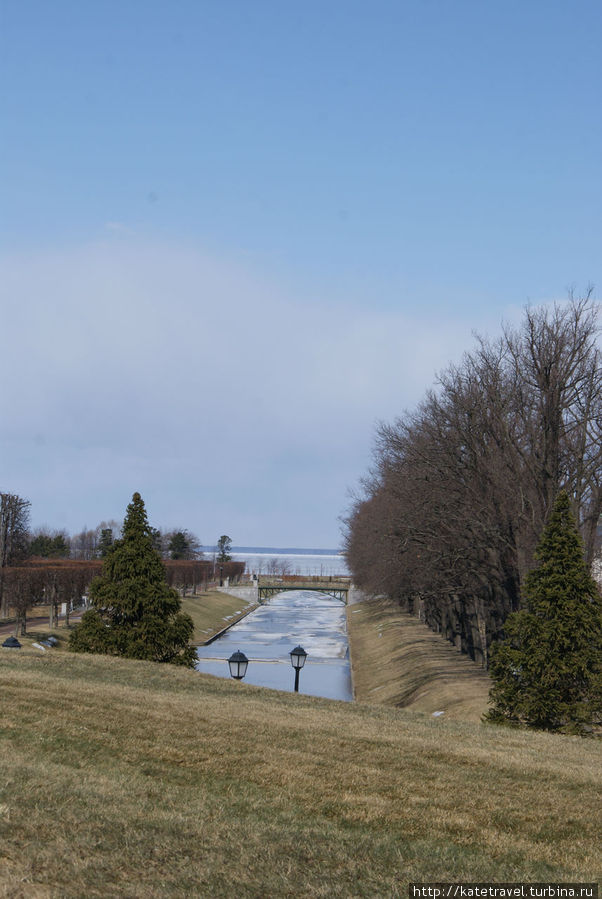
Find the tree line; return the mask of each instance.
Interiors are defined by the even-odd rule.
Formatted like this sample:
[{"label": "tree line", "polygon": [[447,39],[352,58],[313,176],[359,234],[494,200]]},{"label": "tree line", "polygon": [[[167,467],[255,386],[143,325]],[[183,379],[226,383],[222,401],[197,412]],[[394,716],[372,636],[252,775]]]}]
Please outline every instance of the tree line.
[{"label": "tree line", "polygon": [[[17,633],[25,633],[27,614],[34,605],[43,604],[49,607],[51,629],[57,623],[60,607],[64,605],[68,621],[69,610],[79,604],[94,578],[100,575],[102,562],[117,545],[122,536],[122,526],[116,521],[102,521],[95,530],[86,529],[70,538],[65,530],[38,529],[32,532],[29,526],[31,503],[14,493],[0,493],[0,618],[6,618],[11,611],[15,618]],[[217,578],[235,580],[244,573],[244,563],[233,562],[230,553],[232,539],[224,534],[219,538],[215,558],[204,559],[199,539],[188,529],[161,530],[148,525],[148,534],[154,551],[163,560],[166,582],[184,595],[206,587]]]},{"label": "tree line", "polygon": [[[65,529],[52,529],[45,526],[30,530],[30,518],[31,502],[15,494],[0,492],[0,567],[21,562],[26,558],[69,559],[90,561],[104,558],[121,534],[122,526],[117,520],[103,521],[93,529],[86,528],[71,536]],[[193,532],[184,528],[164,530],[149,526],[153,547],[163,559],[180,560],[196,560],[204,558],[201,542]],[[223,534],[217,541],[216,561],[229,562],[232,539]]]},{"label": "tree line", "polygon": [[69,613],[72,608],[80,605],[81,600],[93,579],[100,573],[101,563],[97,562],[52,560],[48,561],[28,561],[16,566],[7,566],[3,573],[3,593],[4,607],[2,617],[7,617],[10,610],[15,618],[15,634],[22,634],[26,632],[27,612],[37,604],[43,604],[49,608],[49,629],[56,626],[61,606],[65,606],[66,624],[69,624]]},{"label": "tree line", "polygon": [[570,297],[566,304],[526,309],[519,327],[505,326],[499,339],[477,338],[476,346],[456,365],[450,365],[417,408],[377,428],[373,468],[365,478],[345,520],[346,556],[356,584],[374,594],[388,594],[483,665],[488,666],[491,644],[503,637],[507,615],[519,611],[524,583],[535,562],[534,551],[559,493],[564,490],[582,539],[585,562],[590,566],[596,547],[597,526],[602,510],[602,366],[597,341],[597,309],[589,293],[583,298]]},{"label": "tree line", "polygon": [[[104,557],[121,534],[121,525],[115,520],[102,522],[93,529],[85,528],[71,536],[64,530],[51,529],[44,527],[38,528],[31,534],[27,548],[27,555],[48,558],[66,558],[90,560]],[[201,543],[194,533],[187,529],[181,528],[166,530],[150,527],[154,547],[164,559],[193,559],[202,558]]]},{"label": "tree line", "polygon": [[[49,628],[53,628],[58,620],[60,607],[65,606],[65,624],[69,625],[69,612],[80,605],[93,579],[101,574],[103,561],[99,560],[40,559],[28,560],[17,565],[5,567],[3,573],[3,591],[4,607],[1,617],[8,617],[10,612],[15,618],[15,631],[17,635],[26,633],[27,614],[37,605],[48,606],[50,619]],[[246,563],[233,561],[222,563],[220,573],[212,560],[164,560],[165,582],[177,590],[180,595],[195,594],[200,590],[206,591],[209,585],[221,577],[234,584],[244,573]]]},{"label": "tree line", "polygon": [[[93,529],[85,528],[71,536],[65,529],[54,529],[44,526],[31,530],[30,525],[31,502],[18,495],[0,491],[0,567],[30,558],[60,559],[65,558],[88,561],[104,558],[122,534],[122,526],[117,520],[102,521]],[[164,560],[198,560],[204,558],[201,541],[192,531],[184,528],[160,529],[149,525],[149,532],[154,548]],[[222,564],[231,561],[232,539],[227,535],[221,535],[216,542],[214,560]]]}]

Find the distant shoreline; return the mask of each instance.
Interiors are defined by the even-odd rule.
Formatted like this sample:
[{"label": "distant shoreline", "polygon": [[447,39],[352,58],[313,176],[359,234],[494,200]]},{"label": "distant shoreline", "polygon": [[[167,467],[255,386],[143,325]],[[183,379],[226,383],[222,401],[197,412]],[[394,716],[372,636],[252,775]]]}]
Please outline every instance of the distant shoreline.
[{"label": "distant shoreline", "polygon": [[[336,556],[343,554],[341,549],[326,549],[288,548],[263,547],[255,546],[251,547],[239,546],[232,546],[229,551],[234,554],[271,555],[269,554],[296,555],[313,555]],[[209,553],[217,552],[217,547],[213,546],[201,546],[202,552]]]}]

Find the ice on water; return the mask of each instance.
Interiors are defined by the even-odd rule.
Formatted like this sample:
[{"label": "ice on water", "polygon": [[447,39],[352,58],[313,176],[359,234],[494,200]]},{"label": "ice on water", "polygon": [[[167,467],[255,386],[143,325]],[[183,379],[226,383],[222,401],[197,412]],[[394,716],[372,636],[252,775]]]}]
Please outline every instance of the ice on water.
[{"label": "ice on water", "polygon": [[345,608],[342,602],[317,592],[291,591],[277,595],[232,627],[220,638],[208,646],[199,647],[199,670],[228,677],[227,657],[239,649],[250,659],[246,682],[286,690],[292,689],[294,677],[289,654],[295,645],[301,644],[309,655],[300,676],[300,691],[314,695],[347,700],[352,699]]}]

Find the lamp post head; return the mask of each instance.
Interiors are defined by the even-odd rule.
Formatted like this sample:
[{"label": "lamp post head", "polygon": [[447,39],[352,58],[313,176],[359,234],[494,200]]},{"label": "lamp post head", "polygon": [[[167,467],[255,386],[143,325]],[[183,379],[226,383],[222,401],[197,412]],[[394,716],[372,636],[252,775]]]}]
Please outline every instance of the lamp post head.
[{"label": "lamp post head", "polygon": [[21,644],[16,637],[10,635],[2,644],[3,648],[16,649],[21,648]]},{"label": "lamp post head", "polygon": [[307,656],[306,651],[299,645],[289,653],[291,659],[291,663],[294,669],[299,670],[304,666]]},{"label": "lamp post head", "polygon": [[237,651],[231,655],[228,661],[231,677],[239,680],[245,677],[248,664],[248,660],[244,653]]}]

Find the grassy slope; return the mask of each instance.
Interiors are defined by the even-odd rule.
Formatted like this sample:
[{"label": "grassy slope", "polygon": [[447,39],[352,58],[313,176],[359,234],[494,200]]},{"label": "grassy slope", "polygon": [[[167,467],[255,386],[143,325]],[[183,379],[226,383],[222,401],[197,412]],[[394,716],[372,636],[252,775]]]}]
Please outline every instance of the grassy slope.
[{"label": "grassy slope", "polygon": [[348,607],[348,622],[356,699],[360,701],[409,708],[413,710],[430,713],[443,710],[448,718],[478,722],[488,706],[489,678],[486,672],[457,651],[450,643],[434,633],[416,618],[401,611],[397,605],[388,599],[378,597]]},{"label": "grassy slope", "polygon": [[192,596],[187,596],[182,599],[182,611],[188,614],[192,617],[195,627],[194,642],[203,643],[213,635],[245,615],[249,610],[249,603],[243,599],[218,591],[210,591]]},{"label": "grassy slope", "polygon": [[[194,643],[203,643],[213,635],[246,614],[249,609],[249,604],[246,600],[215,590],[211,590],[206,592],[187,596],[182,599],[182,610],[191,616],[195,626]],[[30,644],[37,640],[46,638],[51,634],[59,639],[61,647],[66,647],[71,628],[66,628],[62,618],[58,628],[49,631],[48,624],[41,624],[32,619],[27,623],[27,635],[18,639],[25,644]],[[39,607],[41,611],[36,608],[36,615],[47,614],[47,607]],[[0,641],[0,645],[5,638],[5,634]]]},{"label": "grassy slope", "polygon": [[0,652],[0,756],[2,763],[0,806],[0,896],[54,897],[385,896],[407,895],[408,880],[516,881],[591,881],[600,877],[599,800],[602,776],[602,745],[597,741],[519,732],[441,719],[390,708],[348,704],[265,690],[168,666],[62,653],[40,655],[28,649]]}]

